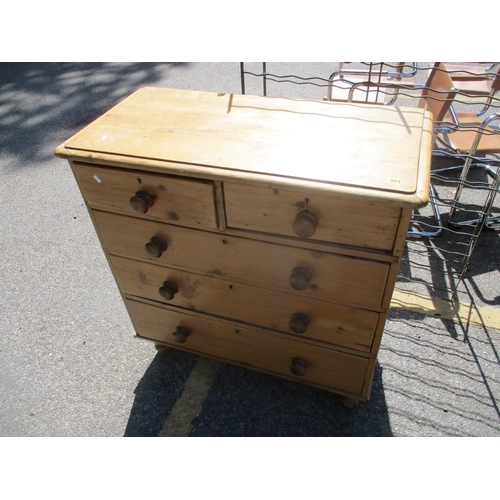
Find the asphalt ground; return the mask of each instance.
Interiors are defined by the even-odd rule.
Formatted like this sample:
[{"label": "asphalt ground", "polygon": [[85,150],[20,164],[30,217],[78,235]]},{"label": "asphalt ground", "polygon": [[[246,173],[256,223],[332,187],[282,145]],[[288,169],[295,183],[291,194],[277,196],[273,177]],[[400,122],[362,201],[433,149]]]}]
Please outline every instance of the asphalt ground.
[{"label": "asphalt ground", "polygon": [[[500,435],[500,319],[498,231],[483,235],[461,288],[460,303],[452,305],[432,295],[428,289],[406,287],[396,293],[383,338],[370,401],[347,410],[336,395],[238,367],[212,361],[180,351],[159,355],[152,344],[135,338],[132,327],[68,164],[54,156],[55,147],[135,90],[145,85],[235,93],[241,92],[239,63],[105,63],[30,64],[4,63],[0,65],[0,273],[0,437],[236,436],[343,437],[491,437]],[[269,71],[328,77],[335,65],[324,63],[285,63],[267,67]],[[268,94],[323,99],[325,88],[269,83]],[[262,95],[262,81],[247,77],[246,92]],[[260,64],[246,65],[249,70],[260,71]]]}]

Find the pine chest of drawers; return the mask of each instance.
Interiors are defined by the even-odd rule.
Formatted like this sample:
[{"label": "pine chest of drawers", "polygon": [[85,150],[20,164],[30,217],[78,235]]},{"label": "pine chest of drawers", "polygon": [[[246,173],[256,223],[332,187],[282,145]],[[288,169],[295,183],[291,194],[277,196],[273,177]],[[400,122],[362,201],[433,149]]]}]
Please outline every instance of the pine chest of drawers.
[{"label": "pine chest of drawers", "polygon": [[360,105],[143,87],[57,148],[56,155],[68,159],[138,337],[325,389],[356,400],[369,399],[375,365],[412,211],[428,202],[432,124],[431,116],[422,109]]}]

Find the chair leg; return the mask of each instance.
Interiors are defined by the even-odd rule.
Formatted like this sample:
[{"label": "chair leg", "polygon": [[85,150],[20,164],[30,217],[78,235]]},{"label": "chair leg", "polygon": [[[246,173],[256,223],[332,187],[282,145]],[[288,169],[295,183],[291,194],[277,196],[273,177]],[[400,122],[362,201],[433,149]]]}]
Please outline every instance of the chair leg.
[{"label": "chair leg", "polygon": [[[457,229],[463,226],[468,226],[485,225],[485,227],[494,228],[493,224],[499,220],[499,217],[489,217],[499,188],[500,178],[499,172],[495,171],[490,165],[483,163],[473,164],[470,157],[464,166],[463,171],[460,177],[460,182],[455,194],[449,216],[448,228],[453,229]],[[457,222],[454,221],[458,207],[459,201],[461,197],[467,176],[471,168],[480,168],[484,169],[488,176],[493,179],[492,185],[489,189],[489,193],[485,202],[483,210],[479,218]]]},{"label": "chair leg", "polygon": [[[491,124],[500,119],[500,115],[494,114],[484,120],[481,124],[477,132],[474,140],[468,153],[467,159],[461,172],[459,185],[456,191],[449,217],[450,222],[448,226],[453,227],[464,225],[475,225],[480,224],[483,228],[491,211],[496,194],[498,190],[500,172],[494,170],[487,164],[473,164],[473,159],[475,156],[482,136],[486,131],[487,128],[497,129],[496,125]],[[494,180],[486,202],[484,205],[484,210],[480,218],[473,221],[469,221],[458,223],[453,221],[457,208],[469,171],[472,166],[479,166],[486,169],[487,173],[492,176]],[[499,161],[492,161],[489,163],[494,163],[498,170]]]}]

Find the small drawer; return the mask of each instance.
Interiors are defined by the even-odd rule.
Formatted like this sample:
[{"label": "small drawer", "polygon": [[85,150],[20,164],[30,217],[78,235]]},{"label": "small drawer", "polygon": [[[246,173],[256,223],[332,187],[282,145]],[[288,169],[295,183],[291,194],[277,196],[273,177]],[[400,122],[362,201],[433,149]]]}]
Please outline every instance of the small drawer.
[{"label": "small drawer", "polygon": [[217,228],[217,223],[214,198],[214,187],[212,182],[115,168],[108,168],[100,166],[75,162],[73,166],[73,171],[85,199],[93,208],[110,209],[128,214],[150,219],[192,226],[201,226],[211,228]]},{"label": "small drawer", "polygon": [[268,372],[303,382],[329,387],[334,390],[360,395],[362,392],[369,359],[307,344],[260,332],[234,324],[219,322],[211,318],[192,315],[127,299],[125,302],[138,336],[191,351],[195,353],[208,355],[251,368]]},{"label": "small drawer", "polygon": [[110,256],[114,273],[121,290],[125,294],[163,302],[170,305],[215,315],[283,332],[301,338],[309,338],[330,344],[353,349],[363,352],[370,352],[374,333],[380,315],[374,312],[277,292],[207,276],[145,263],[115,256]]},{"label": "small drawer", "polygon": [[93,213],[103,246],[107,253],[135,259],[147,259],[160,265],[180,268],[214,276],[218,276],[263,288],[272,289],[318,300],[324,300],[371,310],[380,309],[390,267],[387,263],[292,247],[166,224],[94,210]]},{"label": "small drawer", "polygon": [[349,199],[322,193],[316,193],[305,195],[295,192],[268,187],[260,187],[224,182],[224,196],[228,227],[349,245],[380,250],[392,251],[395,241],[402,209],[376,202]]}]

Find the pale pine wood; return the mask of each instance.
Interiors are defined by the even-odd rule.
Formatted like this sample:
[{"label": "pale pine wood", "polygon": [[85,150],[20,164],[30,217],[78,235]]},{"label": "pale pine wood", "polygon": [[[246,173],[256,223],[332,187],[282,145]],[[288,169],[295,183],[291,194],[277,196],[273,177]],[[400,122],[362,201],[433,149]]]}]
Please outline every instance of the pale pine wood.
[{"label": "pale pine wood", "polygon": [[362,399],[369,399],[371,393],[374,375],[375,370],[377,361],[374,357],[368,361],[367,373],[363,387],[360,394]]},{"label": "pale pine wood", "polygon": [[[426,110],[424,118],[424,124],[421,133],[421,138],[419,160],[421,167],[414,173],[417,177],[417,185],[419,187],[414,197],[423,201],[421,206],[425,206],[429,200],[430,180],[431,175],[432,149],[434,143],[433,122],[432,113]],[[405,210],[412,210],[416,208],[416,205],[412,206],[405,204],[399,205]]]},{"label": "pale pine wood", "polygon": [[[94,211],[102,243],[107,253],[142,259],[148,259],[158,264],[196,270],[208,274],[249,283],[262,287],[298,294],[305,297],[334,301],[343,304],[376,310],[380,308],[389,269],[387,264],[364,259],[350,258],[324,252],[313,251],[233,237],[225,234],[218,234],[117,215],[104,212]],[[313,277],[309,287],[299,292],[290,287],[289,280],[294,268],[301,266],[308,268]],[[150,258],[143,247],[154,236],[161,237],[169,247],[158,260]]]},{"label": "pale pine wood", "polygon": [[[111,260],[117,281],[123,293],[141,297],[156,301],[164,301],[158,290],[167,279],[177,285],[179,290],[167,304],[248,323],[279,331],[302,338],[308,338],[334,345],[355,349],[361,352],[370,352],[374,330],[377,324],[379,315],[374,312],[272,291],[267,289],[219,279],[176,269],[172,269],[119,257],[111,256]],[[293,314],[298,312],[306,314],[310,321],[306,332],[302,334],[292,332],[289,325]]]},{"label": "pale pine wood", "polygon": [[[396,237],[394,248],[394,255],[401,257],[403,254],[405,247],[407,233],[409,229],[413,212],[412,210],[405,208],[401,212],[401,216],[400,223]],[[398,264],[399,260],[394,262],[394,264]]]},{"label": "pale pine wood", "polygon": [[162,220],[185,225],[217,228],[214,199],[214,187],[212,182],[146,173],[139,171],[133,171],[104,167],[97,165],[74,162],[72,167],[76,179],[85,198],[90,205],[95,208],[115,210],[130,215],[139,215],[130,208],[129,200],[140,190],[144,190],[154,197],[154,204],[142,217],[155,220]]},{"label": "pale pine wood", "polygon": [[305,196],[283,189],[250,186],[225,181],[224,190],[228,226],[231,227],[291,236],[297,236],[293,229],[293,223],[297,214],[305,210],[315,214],[319,222],[316,231],[310,239],[384,250],[392,251],[401,213],[401,208],[379,203],[338,199],[333,196],[319,193]]},{"label": "pale pine wood", "polygon": [[[398,261],[393,262],[390,268],[386,285],[386,289],[381,306],[381,310],[386,311],[389,309],[392,296],[396,283],[401,262],[401,259],[396,260]],[[397,238],[396,239],[396,244],[394,254],[402,256],[404,251],[406,237],[409,227],[411,221],[412,213],[410,209],[404,208],[402,212],[401,220]],[[376,349],[378,351],[379,340]],[[385,316],[382,324],[385,323]]]},{"label": "pale pine wood", "polygon": [[[412,209],[427,204],[432,136],[431,112],[423,110],[263,98],[176,90],[146,88],[137,92],[55,150],[57,155],[69,159],[96,229],[138,335],[160,345],[176,347],[364,400],[369,399],[374,369]],[[129,199],[136,194],[133,204],[141,214],[130,209]]]},{"label": "pale pine wood", "polygon": [[[368,106],[354,106],[343,103],[267,98],[170,89],[145,88],[138,91],[65,143],[58,153],[86,156],[94,152],[106,155],[110,159],[115,154],[207,166],[232,171],[249,172],[311,180],[332,184],[333,188],[344,185],[362,187],[373,191],[388,190],[407,195],[420,191],[414,174],[419,165],[419,147],[424,117],[424,110],[411,108]],[[396,186],[389,180],[394,178],[401,180]]]},{"label": "pale pine wood", "polygon": [[[416,192],[411,194],[404,194],[387,190],[375,190],[358,186],[325,183],[305,178],[287,178],[275,175],[243,171],[233,171],[210,166],[190,164],[179,164],[165,160],[146,158],[133,158],[126,156],[94,152],[84,156],[86,162],[120,168],[146,171],[168,175],[172,175],[223,182],[225,180],[229,180],[257,185],[267,185],[276,189],[284,188],[298,192],[320,192],[332,194],[339,198],[387,203],[393,206],[415,208],[424,207],[428,202],[428,187],[418,181],[418,188]],[[81,151],[69,148],[64,144],[57,148],[56,156],[69,159],[80,158]],[[425,156],[419,156],[418,179],[426,175],[427,171]],[[432,114],[425,111],[424,130],[432,135]]]},{"label": "pale pine wood", "polygon": [[[259,332],[243,326],[226,324],[207,317],[193,316],[185,312],[150,305],[125,298],[126,305],[137,333],[141,337],[197,353],[201,353],[230,361],[250,368],[261,369],[302,382],[318,384],[342,391],[356,394],[360,394],[365,378],[368,358],[360,357]],[[290,369],[292,358],[301,356],[308,364],[304,377],[296,377],[291,374]],[[179,325],[191,332],[185,343],[179,344],[173,340],[172,334]]]}]

